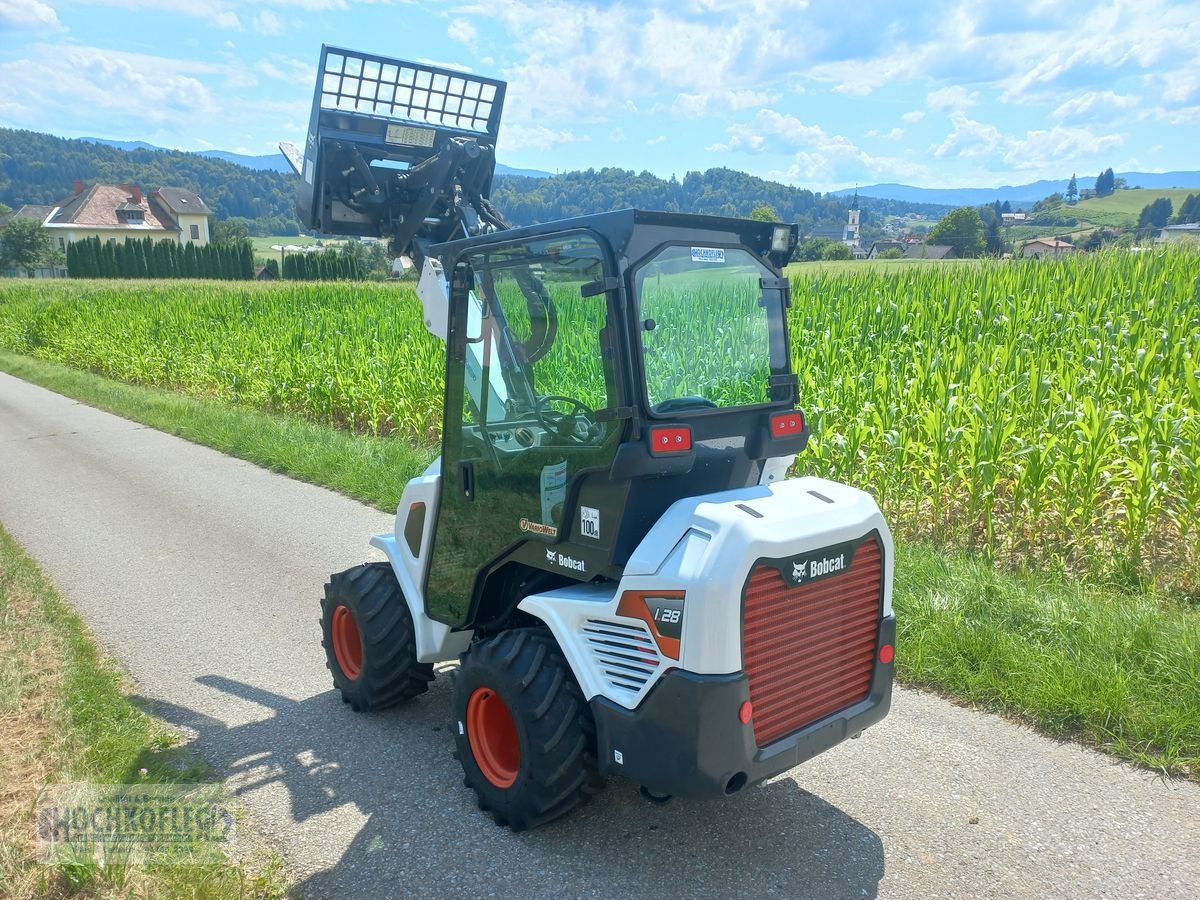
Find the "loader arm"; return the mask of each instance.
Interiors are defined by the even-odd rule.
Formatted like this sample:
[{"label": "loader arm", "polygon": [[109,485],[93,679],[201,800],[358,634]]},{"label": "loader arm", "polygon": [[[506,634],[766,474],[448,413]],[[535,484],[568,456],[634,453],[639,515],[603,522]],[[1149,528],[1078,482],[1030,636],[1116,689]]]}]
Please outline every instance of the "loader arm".
[{"label": "loader arm", "polygon": [[422,269],[430,245],[504,229],[510,226],[488,199],[495,168],[495,147],[506,87],[504,82],[426,64],[388,58],[325,45],[322,49],[307,138],[302,150],[285,143],[280,148],[299,177],[297,212],[304,227],[322,234],[385,238],[394,256],[405,258]]}]

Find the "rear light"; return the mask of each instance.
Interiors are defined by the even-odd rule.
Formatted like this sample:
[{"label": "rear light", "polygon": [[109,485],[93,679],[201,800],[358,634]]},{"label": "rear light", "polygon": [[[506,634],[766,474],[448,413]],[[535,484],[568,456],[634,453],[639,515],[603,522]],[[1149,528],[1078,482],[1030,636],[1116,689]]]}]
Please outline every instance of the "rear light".
[{"label": "rear light", "polygon": [[650,431],[650,450],[652,455],[656,455],[690,452],[692,448],[692,434],[689,426],[666,426],[654,428]]},{"label": "rear light", "polygon": [[884,644],[879,651],[879,661],[883,664],[890,664],[893,662],[895,654],[893,645],[889,644]]},{"label": "rear light", "polygon": [[787,437],[801,434],[804,428],[804,421],[803,414],[797,409],[786,413],[778,414],[771,418],[771,432],[773,437]]},{"label": "rear light", "polygon": [[753,716],[753,709],[750,701],[744,701],[739,708],[738,717],[740,722],[744,725],[749,724]]}]

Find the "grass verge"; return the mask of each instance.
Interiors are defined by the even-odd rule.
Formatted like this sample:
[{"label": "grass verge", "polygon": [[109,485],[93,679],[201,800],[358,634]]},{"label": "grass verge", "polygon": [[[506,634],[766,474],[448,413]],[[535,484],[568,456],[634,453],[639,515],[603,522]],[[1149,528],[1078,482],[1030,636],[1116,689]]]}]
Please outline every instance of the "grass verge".
[{"label": "grass verge", "polygon": [[[1076,738],[1118,756],[1163,772],[1200,779],[1200,611],[1149,592],[1132,592],[1061,579],[1003,573],[978,560],[911,544],[900,548],[894,601],[899,621],[898,674],[903,681],[937,690],[953,698],[1020,719],[1052,735]],[[303,479],[331,487],[390,512],[405,480],[423,467],[429,457],[394,440],[357,436],[309,424],[190,400],[161,390],[132,387],[58,365],[0,352],[0,369],[83,401]]]},{"label": "grass verge", "polygon": [[109,897],[266,898],[283,896],[286,884],[280,860],[259,850],[254,856],[225,865],[150,865],[142,869],[83,860],[66,865],[43,865],[34,858],[34,799],[41,785],[52,782],[187,784],[203,781],[207,773],[187,747],[176,746],[176,739],[162,724],[143,713],[127,699],[123,674],[99,650],[82,622],[8,533],[0,526],[0,731],[5,737],[0,743],[0,896],[11,898],[95,896]]},{"label": "grass verge", "polygon": [[1200,609],[1183,606],[1151,593],[1134,593],[1067,580],[999,572],[981,560],[946,556],[929,547],[904,546],[898,550],[894,602],[898,619],[897,658],[900,677],[909,683],[933,689],[955,699],[1016,718],[1054,736],[1076,739],[1160,772],[1200,779]]},{"label": "grass verge", "polygon": [[235,408],[216,401],[198,399],[160,389],[127,384],[58,364],[0,350],[0,370],[96,407],[304,481],[324,486],[387,511],[394,512],[406,481],[423,470],[435,455],[433,451],[416,449],[401,441],[358,435],[310,423],[302,419]]}]

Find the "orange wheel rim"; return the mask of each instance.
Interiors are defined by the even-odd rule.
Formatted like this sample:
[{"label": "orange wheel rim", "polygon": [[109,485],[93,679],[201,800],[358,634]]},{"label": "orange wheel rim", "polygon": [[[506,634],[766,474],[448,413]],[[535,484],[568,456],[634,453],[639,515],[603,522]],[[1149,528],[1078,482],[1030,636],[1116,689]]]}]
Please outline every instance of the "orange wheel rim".
[{"label": "orange wheel rim", "polygon": [[351,611],[344,605],[339,605],[334,610],[331,626],[331,635],[335,657],[344,675],[351,680],[356,680],[361,671],[363,659],[362,641],[357,624]]},{"label": "orange wheel rim", "polygon": [[520,748],[514,720],[504,701],[491,688],[479,687],[471,695],[467,704],[467,735],[474,759],[485,778],[497,788],[506,789],[516,781],[520,763]]}]

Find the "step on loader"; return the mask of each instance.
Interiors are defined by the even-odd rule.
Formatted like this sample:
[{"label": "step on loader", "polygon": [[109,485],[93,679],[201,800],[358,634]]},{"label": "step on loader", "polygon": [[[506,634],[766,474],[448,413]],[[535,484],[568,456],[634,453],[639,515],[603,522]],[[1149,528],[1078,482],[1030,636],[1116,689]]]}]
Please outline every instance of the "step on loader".
[{"label": "step on loader", "polygon": [[356,712],[390,708],[426,691],[436,662],[460,660],[453,691],[453,731],[466,782],[497,822],[518,830],[546,823],[576,806],[600,776],[625,775],[653,798],[730,796],[801,763],[883,719],[889,709],[893,678],[892,539],[876,503],[860,490],[814,477],[785,477],[809,438],[788,347],[789,284],[781,272],[797,242],[796,225],[626,209],[514,229],[489,200],[505,84],[468,73],[324,46],[304,150],[283,145],[299,177],[298,211],[305,227],[321,233],[384,238],[403,265],[417,266],[425,326],[447,344],[441,457],[404,489],[393,531],[370,540],[387,558],[331,576],[322,603],[323,641],[335,687]]}]

